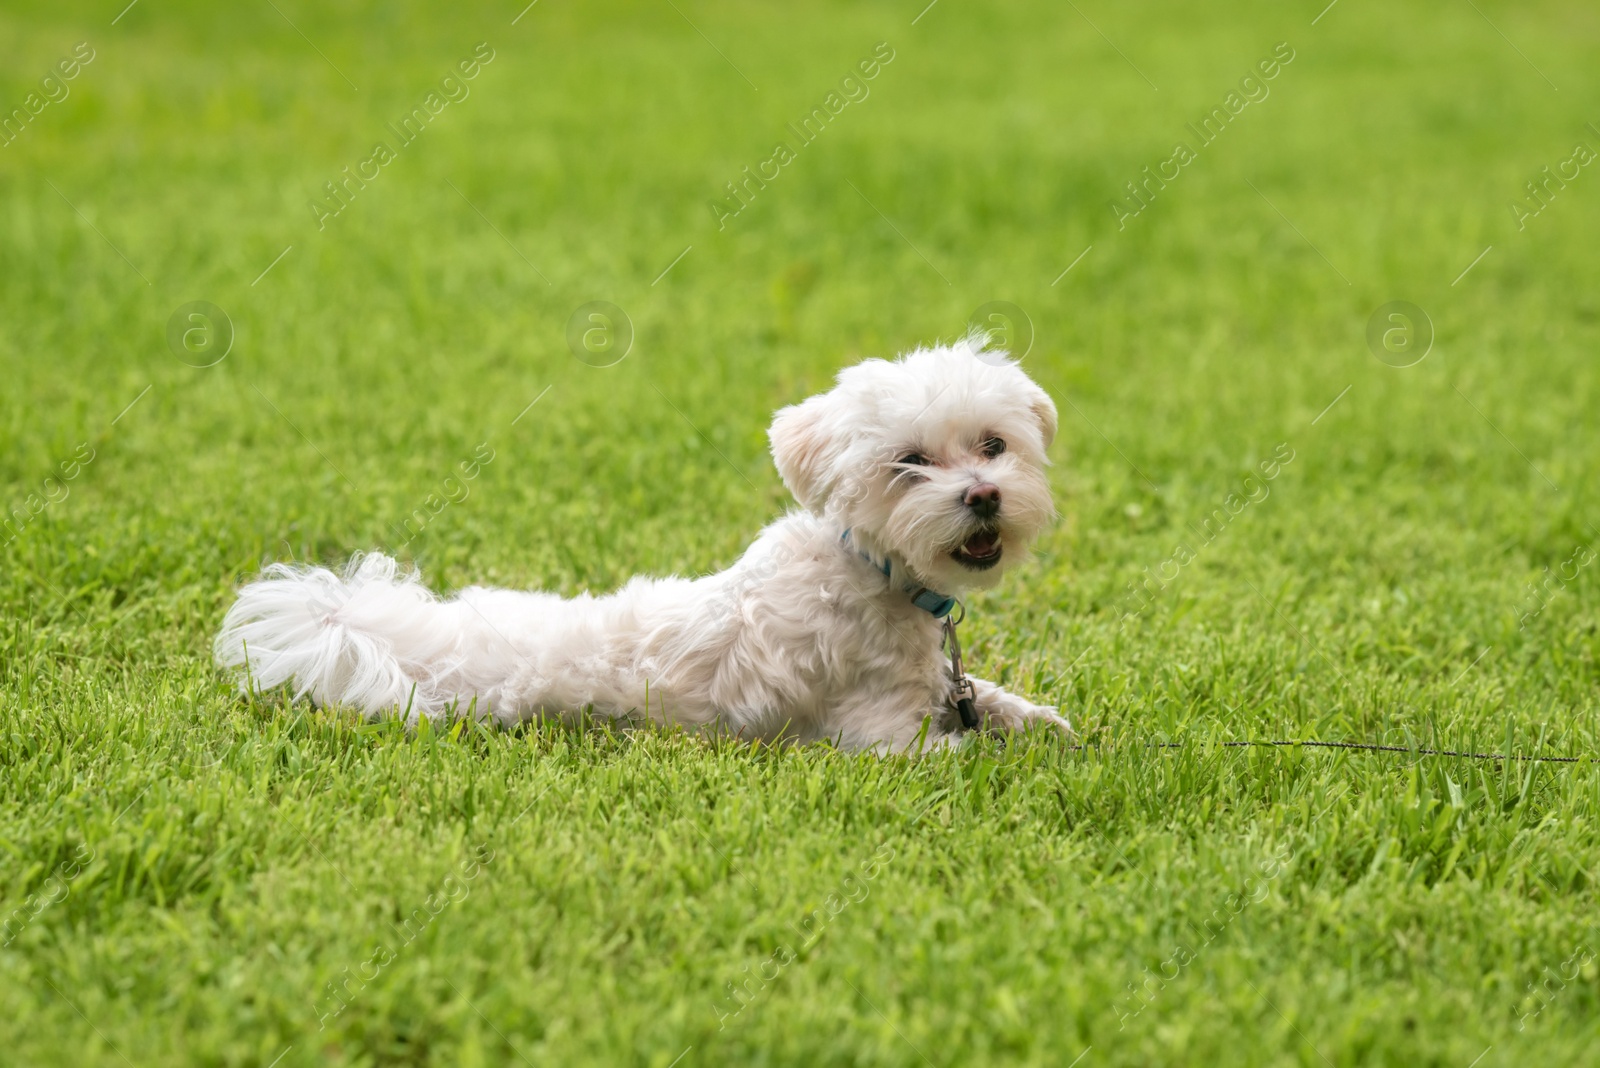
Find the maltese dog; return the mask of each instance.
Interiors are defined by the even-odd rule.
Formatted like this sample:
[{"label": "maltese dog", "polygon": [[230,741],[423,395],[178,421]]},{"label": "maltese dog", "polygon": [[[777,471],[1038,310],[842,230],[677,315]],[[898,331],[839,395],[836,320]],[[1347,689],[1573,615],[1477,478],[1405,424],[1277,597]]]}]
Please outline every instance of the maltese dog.
[{"label": "maltese dog", "polygon": [[1071,732],[1058,713],[962,672],[952,613],[962,593],[993,586],[1055,515],[1044,468],[1058,421],[1053,401],[1004,352],[988,349],[982,334],[889,361],[872,358],[840,372],[834,389],[777,412],[768,434],[778,474],[803,508],[771,524],[728,570],[699,578],[636,578],[609,596],[575,596],[471,587],[443,601],[384,554],[357,555],[341,575],[324,568],[274,564],[241,591],[214,645],[218,663],[239,672],[241,689],[285,687],[319,705],[354,707],[370,717],[395,711],[410,724],[464,713],[511,723],[545,716],[577,720],[589,713],[628,722],[652,721],[770,741],[831,741],[844,749],[888,752],[956,745],[976,726],[1009,731],[1039,725]]}]

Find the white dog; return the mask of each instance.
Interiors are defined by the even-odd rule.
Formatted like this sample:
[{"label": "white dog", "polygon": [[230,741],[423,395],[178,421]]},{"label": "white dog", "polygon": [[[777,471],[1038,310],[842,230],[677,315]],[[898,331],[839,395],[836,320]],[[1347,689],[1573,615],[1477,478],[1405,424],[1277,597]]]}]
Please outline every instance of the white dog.
[{"label": "white dog", "polygon": [[[369,716],[396,710],[411,723],[464,712],[510,723],[542,716],[598,715],[722,730],[747,739],[831,740],[845,748],[889,751],[950,745],[963,739],[950,661],[941,656],[941,631],[959,593],[993,585],[1055,514],[1043,468],[1058,422],[1053,402],[1018,366],[975,336],[949,346],[918,350],[894,362],[872,359],[841,371],[834,389],[778,412],[768,434],[779,475],[804,508],[769,525],[731,569],[701,578],[634,579],[614,594],[563,599],[553,594],[472,587],[442,601],[385,555],[356,556],[344,573],[276,564],[243,590],[226,618],[214,650],[221,665],[241,670],[241,688],[286,686],[319,705],[353,706]],[[973,678],[975,710],[990,728],[1016,729],[1039,723],[1070,731],[1056,712]]]}]

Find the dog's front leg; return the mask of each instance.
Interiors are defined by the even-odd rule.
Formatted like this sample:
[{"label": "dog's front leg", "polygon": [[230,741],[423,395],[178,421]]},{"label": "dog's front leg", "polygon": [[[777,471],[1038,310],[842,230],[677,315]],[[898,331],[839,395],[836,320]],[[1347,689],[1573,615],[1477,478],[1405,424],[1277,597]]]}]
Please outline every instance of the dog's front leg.
[{"label": "dog's front leg", "polygon": [[847,694],[837,701],[832,715],[817,726],[816,737],[828,739],[847,751],[869,751],[884,755],[895,753],[929,753],[962,746],[971,736],[961,730],[954,708],[945,704],[941,686],[908,685],[887,690],[876,690]]},{"label": "dog's front leg", "polygon": [[980,719],[986,721],[989,729],[1024,730],[1036,726],[1045,725],[1068,736],[1075,736],[1070,723],[1053,707],[1034,704],[986,680],[971,678],[976,694],[975,703]]}]

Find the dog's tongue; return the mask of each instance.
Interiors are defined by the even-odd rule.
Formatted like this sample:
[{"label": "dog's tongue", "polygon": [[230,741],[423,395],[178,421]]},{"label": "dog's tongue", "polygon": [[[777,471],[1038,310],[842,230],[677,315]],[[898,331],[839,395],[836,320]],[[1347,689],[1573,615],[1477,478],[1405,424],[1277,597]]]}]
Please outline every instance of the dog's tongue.
[{"label": "dog's tongue", "polygon": [[993,532],[980,532],[971,536],[963,545],[963,550],[967,555],[978,558],[986,557],[993,554],[998,544],[998,535]]}]

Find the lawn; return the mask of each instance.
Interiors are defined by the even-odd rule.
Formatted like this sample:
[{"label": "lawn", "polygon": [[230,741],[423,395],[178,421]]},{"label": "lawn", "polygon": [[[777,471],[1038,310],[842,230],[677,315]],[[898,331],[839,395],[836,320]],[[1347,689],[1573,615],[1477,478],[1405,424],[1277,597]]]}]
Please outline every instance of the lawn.
[{"label": "lawn", "polygon": [[[1600,740],[1597,736],[1600,338],[1599,10],[1577,2],[1008,4],[396,3],[15,0],[0,18],[0,500],[0,1061],[18,1065],[993,1064],[1511,1065],[1600,1063]],[[726,565],[789,501],[764,450],[770,412],[825,387],[842,364],[954,335],[994,301],[1005,333],[1062,411],[1052,473],[1061,518],[1030,563],[968,606],[968,660],[981,675],[1062,706],[1089,748],[1051,738],[979,739],[952,756],[886,759],[602,730],[400,730],[232,691],[208,649],[236,585],[271,560],[337,562],[358,549],[396,550],[443,590],[475,583],[605,591],[638,572],[700,574]],[[1220,744],[1272,738],[1586,757],[1566,764]]]}]

